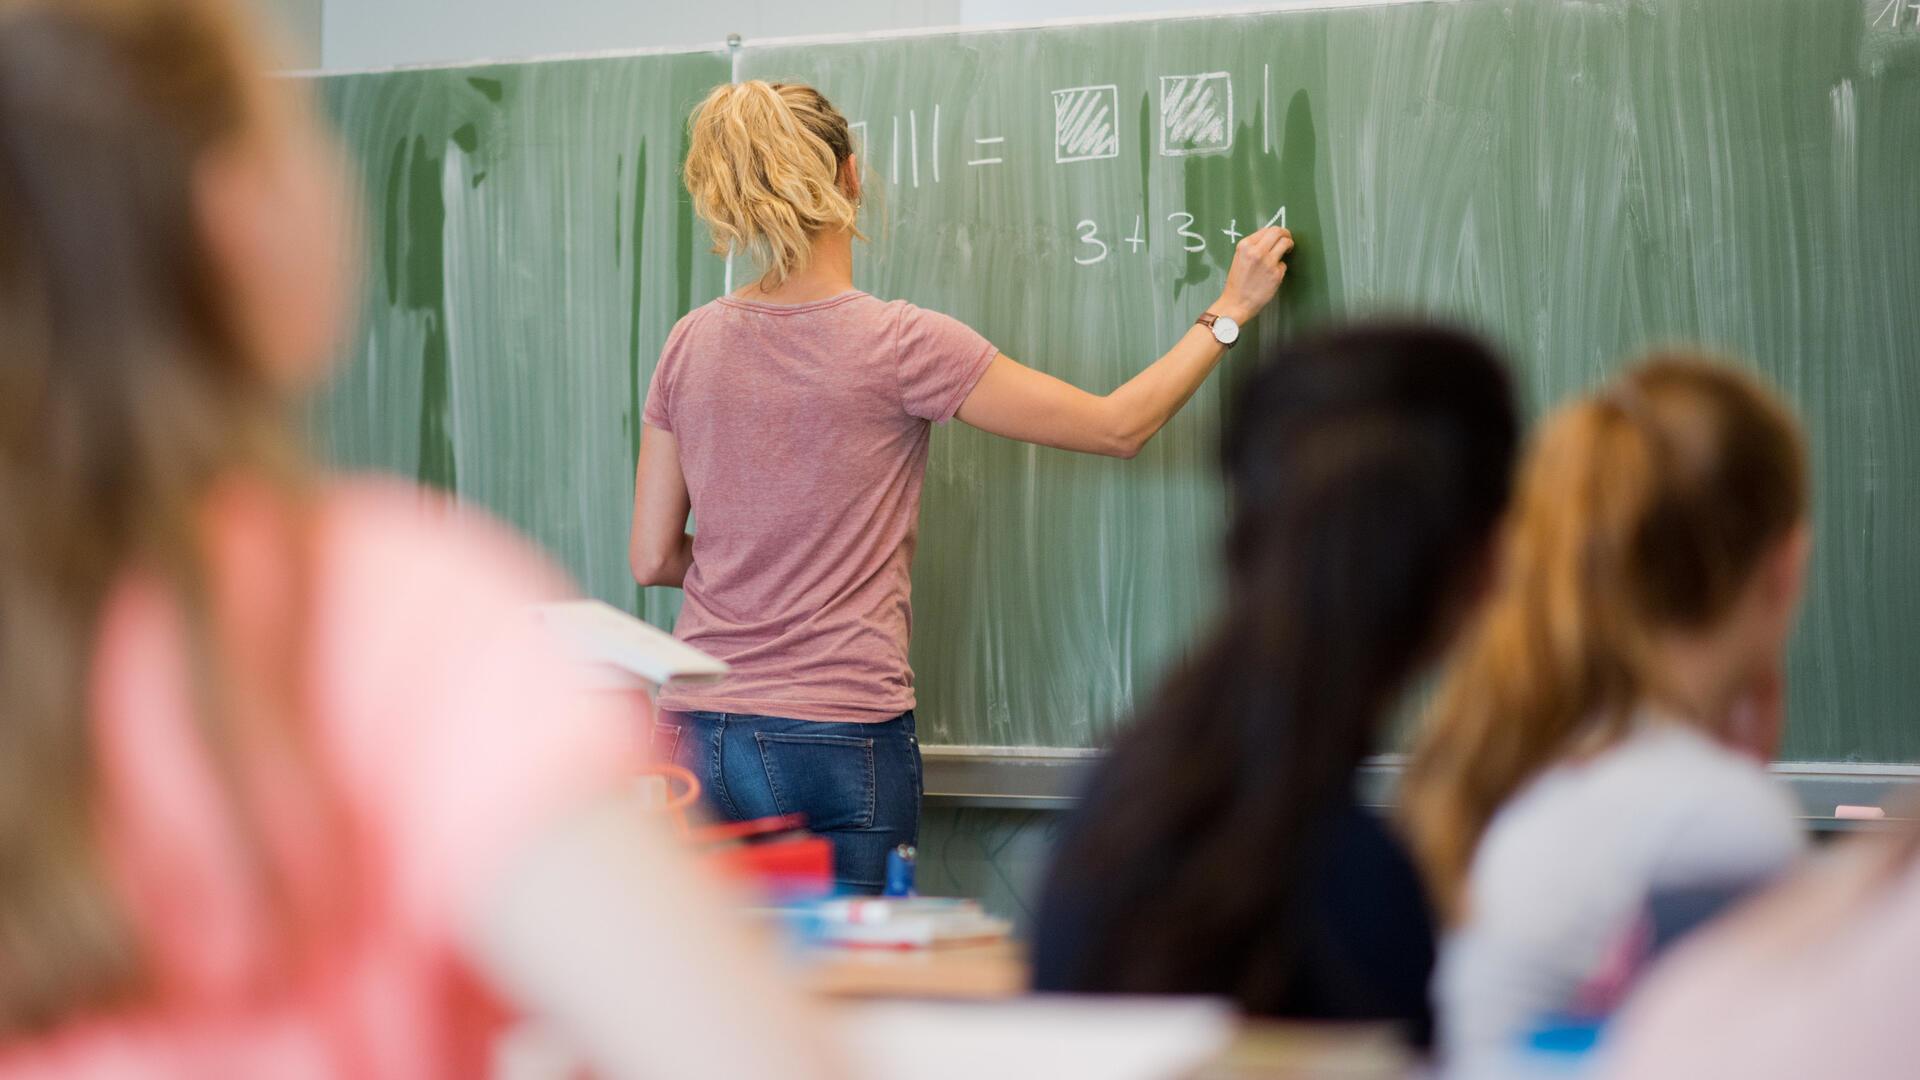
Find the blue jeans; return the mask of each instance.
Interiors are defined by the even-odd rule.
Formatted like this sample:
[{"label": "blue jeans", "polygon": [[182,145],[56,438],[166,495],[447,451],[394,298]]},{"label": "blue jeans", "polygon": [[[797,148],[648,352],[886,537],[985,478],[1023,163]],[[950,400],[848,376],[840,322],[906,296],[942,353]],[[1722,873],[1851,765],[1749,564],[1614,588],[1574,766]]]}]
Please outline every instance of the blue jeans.
[{"label": "blue jeans", "polygon": [[884,884],[887,853],[899,844],[916,844],[922,792],[921,760],[912,711],[882,723],[837,723],[711,712],[662,712],[652,734],[652,757],[688,768],[701,782],[707,808],[722,821],[739,821],[793,814],[805,815],[809,830],[826,838],[833,847],[835,880],[842,891],[878,893]]}]

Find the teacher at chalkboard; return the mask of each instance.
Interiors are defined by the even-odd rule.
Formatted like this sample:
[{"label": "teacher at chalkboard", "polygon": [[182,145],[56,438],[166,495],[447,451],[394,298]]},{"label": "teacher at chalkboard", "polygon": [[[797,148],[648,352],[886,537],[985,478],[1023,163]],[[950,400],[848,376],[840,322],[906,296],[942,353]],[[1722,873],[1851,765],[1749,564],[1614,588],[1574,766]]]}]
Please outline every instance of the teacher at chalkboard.
[{"label": "teacher at chalkboard", "polygon": [[[835,876],[847,890],[878,891],[889,849],[916,840],[922,786],[909,663],[910,571],[931,425],[954,418],[1003,437],[1129,459],[1180,409],[1280,286],[1292,240],[1284,228],[1266,228],[1240,239],[1222,294],[1171,349],[1110,395],[1094,395],[1011,360],[971,329],[946,315],[859,292],[851,274],[861,183],[847,121],[817,90],[756,80],[715,88],[694,114],[684,181],[717,249],[753,257],[760,273],[751,283],[688,314],[673,328],[652,378],[639,453],[630,557],[637,582],[686,590],[676,636],[732,665],[732,676],[715,686],[664,692],[653,741],[655,754],[694,770],[716,815],[732,821],[798,813],[833,844]],[[691,509],[699,531],[685,531]]]}]

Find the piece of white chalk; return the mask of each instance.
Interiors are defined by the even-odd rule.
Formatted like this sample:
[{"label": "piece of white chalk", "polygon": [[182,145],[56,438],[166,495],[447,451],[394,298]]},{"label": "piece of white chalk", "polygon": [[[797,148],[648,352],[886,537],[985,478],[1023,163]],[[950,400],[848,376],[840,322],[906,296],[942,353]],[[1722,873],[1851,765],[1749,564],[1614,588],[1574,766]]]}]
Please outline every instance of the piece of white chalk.
[{"label": "piece of white chalk", "polygon": [[1880,820],[1886,817],[1885,809],[1875,806],[1837,805],[1834,812],[1834,816],[1839,819],[1862,820]]}]

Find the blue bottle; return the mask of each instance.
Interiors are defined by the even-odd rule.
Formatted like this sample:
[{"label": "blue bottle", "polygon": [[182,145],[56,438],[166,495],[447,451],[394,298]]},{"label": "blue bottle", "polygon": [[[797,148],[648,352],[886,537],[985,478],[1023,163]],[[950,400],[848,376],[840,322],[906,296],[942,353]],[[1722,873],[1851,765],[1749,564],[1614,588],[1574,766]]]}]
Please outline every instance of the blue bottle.
[{"label": "blue bottle", "polygon": [[917,858],[917,851],[914,846],[903,844],[888,852],[883,895],[889,897],[911,897],[915,895],[915,877]]}]

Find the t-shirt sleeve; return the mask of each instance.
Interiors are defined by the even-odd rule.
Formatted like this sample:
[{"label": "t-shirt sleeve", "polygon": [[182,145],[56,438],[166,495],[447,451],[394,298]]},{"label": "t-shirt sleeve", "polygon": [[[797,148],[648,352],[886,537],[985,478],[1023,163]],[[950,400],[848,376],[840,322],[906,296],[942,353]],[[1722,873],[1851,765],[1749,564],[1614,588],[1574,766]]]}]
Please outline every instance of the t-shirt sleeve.
[{"label": "t-shirt sleeve", "polygon": [[674,377],[681,364],[681,357],[685,350],[686,330],[695,313],[691,313],[679,321],[669,334],[650,379],[642,417],[645,424],[669,432],[674,430],[671,408],[671,402]]},{"label": "t-shirt sleeve", "polygon": [[941,313],[902,303],[896,337],[900,388],[906,413],[939,424],[954,416],[997,355],[997,349],[980,334],[958,320]]},{"label": "t-shirt sleeve", "polygon": [[1805,850],[1806,838],[1793,799],[1780,783],[1758,767],[1741,762],[1719,761],[1713,767],[1695,770],[1689,808],[1665,839],[1651,886],[1656,890],[1705,885],[1760,884],[1788,869]]}]

